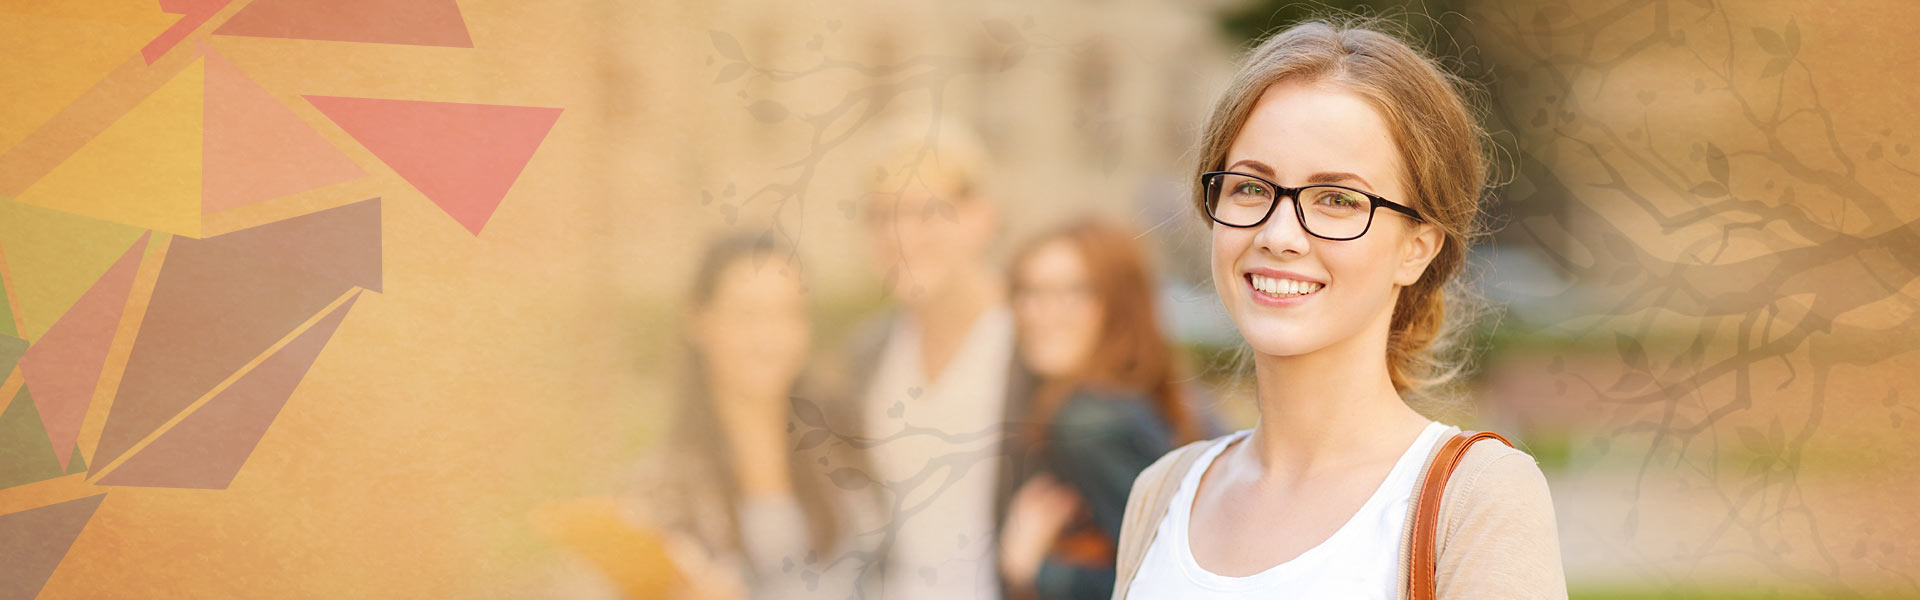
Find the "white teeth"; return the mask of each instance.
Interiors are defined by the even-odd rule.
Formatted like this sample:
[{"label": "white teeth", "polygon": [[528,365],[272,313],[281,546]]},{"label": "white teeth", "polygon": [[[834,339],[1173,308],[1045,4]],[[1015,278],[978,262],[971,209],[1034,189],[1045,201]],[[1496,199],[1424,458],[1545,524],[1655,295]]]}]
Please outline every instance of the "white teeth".
[{"label": "white teeth", "polygon": [[1255,289],[1265,294],[1275,296],[1296,296],[1309,294],[1321,288],[1322,284],[1311,282],[1287,279],[1278,279],[1250,273],[1250,279]]}]

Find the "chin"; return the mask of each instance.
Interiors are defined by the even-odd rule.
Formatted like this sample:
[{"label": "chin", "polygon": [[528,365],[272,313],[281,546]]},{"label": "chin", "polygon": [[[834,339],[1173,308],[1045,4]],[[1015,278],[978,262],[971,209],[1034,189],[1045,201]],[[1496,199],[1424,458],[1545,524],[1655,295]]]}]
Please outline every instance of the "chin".
[{"label": "chin", "polygon": [[1045,378],[1054,378],[1063,376],[1070,370],[1067,365],[1069,361],[1064,361],[1053,355],[1041,351],[1025,353],[1027,369],[1035,375]]},{"label": "chin", "polygon": [[1253,351],[1261,355],[1274,356],[1297,356],[1307,354],[1326,346],[1308,336],[1292,331],[1263,331],[1258,328],[1243,330],[1243,337]]}]

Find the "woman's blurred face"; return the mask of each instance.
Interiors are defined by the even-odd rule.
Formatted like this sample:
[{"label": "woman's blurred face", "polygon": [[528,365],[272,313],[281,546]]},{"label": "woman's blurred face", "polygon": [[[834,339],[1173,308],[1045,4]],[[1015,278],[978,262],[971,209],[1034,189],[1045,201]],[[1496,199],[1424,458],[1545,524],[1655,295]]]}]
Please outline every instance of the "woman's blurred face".
[{"label": "woman's blurred face", "polygon": [[872,257],[895,297],[909,303],[918,303],[947,292],[955,277],[981,261],[987,244],[992,235],[994,215],[989,201],[982,198],[964,198],[950,190],[955,186],[933,176],[930,183],[918,180],[897,191],[877,192],[869,195],[866,210],[866,220]]},{"label": "woman's blurred face", "polygon": [[696,308],[689,324],[692,341],[705,360],[711,380],[724,382],[728,389],[750,394],[787,393],[805,363],[811,332],[804,293],[797,270],[786,265],[788,257],[766,253],[742,257],[723,267],[709,305]]},{"label": "woman's blurred face", "polygon": [[[1439,231],[1384,208],[1374,212],[1371,228],[1357,240],[1331,241],[1308,235],[1296,215],[1293,198],[1281,198],[1267,221],[1250,229],[1213,224],[1211,268],[1217,291],[1228,312],[1254,351],[1267,355],[1303,355],[1370,332],[1384,342],[1398,288],[1415,282],[1440,245]],[[1402,182],[1403,167],[1385,119],[1360,96],[1331,84],[1283,82],[1264,91],[1229,150],[1223,170],[1257,175],[1287,188],[1326,183],[1359,189],[1419,209]]]},{"label": "woman's blurred face", "polygon": [[1044,242],[1015,267],[1015,285],[1013,301],[1020,355],[1030,369],[1043,377],[1059,377],[1075,373],[1088,361],[1098,341],[1106,310],[1094,290],[1090,272],[1083,254],[1065,239]]}]

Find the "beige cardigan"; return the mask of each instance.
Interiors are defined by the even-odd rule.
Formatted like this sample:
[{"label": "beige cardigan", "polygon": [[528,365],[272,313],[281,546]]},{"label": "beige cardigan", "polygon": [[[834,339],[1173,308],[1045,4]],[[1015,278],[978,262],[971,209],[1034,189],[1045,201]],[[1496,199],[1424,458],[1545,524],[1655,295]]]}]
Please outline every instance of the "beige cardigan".
[{"label": "beige cardigan", "polygon": [[[1544,476],[1531,456],[1496,441],[1483,440],[1468,449],[1445,487],[1437,541],[1437,598],[1502,599],[1567,598],[1552,503]],[[1125,600],[1135,574],[1182,479],[1214,439],[1188,444],[1159,459],[1136,478],[1128,502],[1120,539],[1114,600]],[[1410,556],[1412,509],[1420,504],[1419,489],[1415,488],[1398,550],[1401,580],[1405,582]],[[1442,444],[1435,444],[1426,461],[1429,467]],[[1450,426],[1442,440],[1460,431]],[[1403,583],[1399,598],[1408,598]]]}]

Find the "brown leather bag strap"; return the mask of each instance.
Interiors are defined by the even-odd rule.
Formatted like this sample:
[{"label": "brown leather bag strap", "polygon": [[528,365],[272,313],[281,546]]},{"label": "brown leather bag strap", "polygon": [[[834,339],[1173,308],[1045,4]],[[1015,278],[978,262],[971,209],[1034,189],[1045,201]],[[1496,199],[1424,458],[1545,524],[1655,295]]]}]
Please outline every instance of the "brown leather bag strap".
[{"label": "brown leather bag strap", "polygon": [[1512,443],[1496,433],[1485,431],[1463,431],[1447,441],[1435,456],[1423,478],[1412,530],[1408,597],[1412,600],[1434,600],[1436,593],[1436,562],[1437,532],[1443,493],[1451,474],[1472,444],[1483,439],[1495,439],[1511,447]]}]

